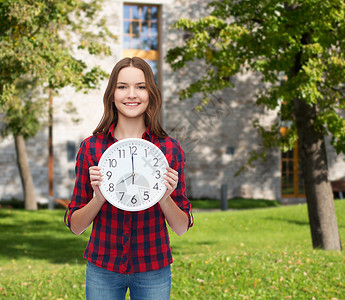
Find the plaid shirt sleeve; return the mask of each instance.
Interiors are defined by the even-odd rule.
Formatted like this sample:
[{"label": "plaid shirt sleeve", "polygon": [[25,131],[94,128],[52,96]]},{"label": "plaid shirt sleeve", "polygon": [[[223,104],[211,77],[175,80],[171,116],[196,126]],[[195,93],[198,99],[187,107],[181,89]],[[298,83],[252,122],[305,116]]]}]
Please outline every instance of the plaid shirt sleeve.
[{"label": "plaid shirt sleeve", "polygon": [[171,168],[175,169],[179,175],[179,180],[176,189],[172,192],[171,197],[182,211],[183,211],[187,214],[189,221],[189,227],[192,227],[194,223],[190,201],[188,200],[186,192],[185,177],[185,162],[186,160],[184,152],[178,141],[168,137],[164,139],[164,142],[160,141],[160,145],[159,146],[165,154]]},{"label": "plaid shirt sleeve", "polygon": [[71,218],[72,214],[77,210],[85,206],[93,196],[93,189],[90,182],[89,171],[89,147],[88,138],[82,142],[82,143],[78,153],[77,158],[75,170],[76,176],[75,186],[73,191],[72,200],[70,203],[65,215],[65,221],[66,225],[70,228]]}]

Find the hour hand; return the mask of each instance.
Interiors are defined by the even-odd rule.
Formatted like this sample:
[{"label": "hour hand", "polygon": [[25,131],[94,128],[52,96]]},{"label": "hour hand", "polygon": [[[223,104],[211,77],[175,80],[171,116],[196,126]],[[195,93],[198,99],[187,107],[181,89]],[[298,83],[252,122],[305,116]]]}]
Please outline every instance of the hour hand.
[{"label": "hour hand", "polygon": [[[119,184],[123,183],[128,179],[131,177],[133,178],[134,177],[132,173],[131,175],[124,179],[123,179],[119,182],[117,183]],[[133,180],[132,179],[132,181],[133,181]]]}]

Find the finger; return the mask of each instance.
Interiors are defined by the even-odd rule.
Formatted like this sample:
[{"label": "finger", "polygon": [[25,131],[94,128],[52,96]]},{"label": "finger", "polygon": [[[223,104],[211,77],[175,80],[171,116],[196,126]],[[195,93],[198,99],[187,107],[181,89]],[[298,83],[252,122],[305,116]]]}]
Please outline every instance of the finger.
[{"label": "finger", "polygon": [[99,174],[100,176],[101,172],[100,170],[96,170],[92,169],[88,171],[90,172],[88,173],[95,175]]},{"label": "finger", "polygon": [[102,183],[102,179],[94,180],[91,179],[90,182],[92,186],[98,186],[96,185],[100,186]]},{"label": "finger", "polygon": [[100,170],[101,169],[97,166],[93,166],[89,168],[89,171],[91,186],[94,188],[101,185],[102,180],[102,176]]},{"label": "finger", "polygon": [[164,182],[164,183],[167,189],[168,192],[169,190],[169,194],[175,189],[173,187],[169,182],[165,181]]},{"label": "finger", "polygon": [[103,180],[102,176],[94,175],[90,175],[90,180],[91,182],[96,181],[102,181]]},{"label": "finger", "polygon": [[164,182],[168,189],[171,190],[175,189],[177,186],[177,180],[173,178],[166,176],[164,176],[165,182]]},{"label": "finger", "polygon": [[178,176],[174,175],[175,174],[167,173],[169,174],[165,174],[164,177],[165,179],[169,181],[169,182],[173,184],[173,183],[177,183],[178,181]]},{"label": "finger", "polygon": [[98,166],[91,166],[90,168],[89,166],[89,171],[92,171],[90,170],[95,171],[99,171],[102,169]]},{"label": "finger", "polygon": [[168,167],[166,168],[168,172],[170,172],[176,175],[178,175],[178,171],[177,171],[174,169],[170,167]]},{"label": "finger", "polygon": [[90,178],[92,176],[98,176],[102,177],[101,172],[101,168],[97,166],[91,166],[89,169]]},{"label": "finger", "polygon": [[89,174],[91,178],[91,176],[96,177],[102,177],[102,175],[100,171],[90,171]]},{"label": "finger", "polygon": [[177,171],[176,173],[171,172],[168,172],[164,173],[164,177],[165,176],[169,178],[171,178],[175,181],[178,181],[178,175]]},{"label": "finger", "polygon": [[96,187],[100,187],[101,186],[101,182],[97,181],[95,181],[91,183],[91,185],[93,188],[94,190]]}]

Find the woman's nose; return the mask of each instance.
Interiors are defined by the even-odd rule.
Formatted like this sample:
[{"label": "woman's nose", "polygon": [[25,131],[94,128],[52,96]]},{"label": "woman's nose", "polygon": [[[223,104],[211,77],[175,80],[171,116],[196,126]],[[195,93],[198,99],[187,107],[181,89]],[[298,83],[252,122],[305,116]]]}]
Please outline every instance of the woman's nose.
[{"label": "woman's nose", "polygon": [[132,98],[136,98],[136,91],[134,87],[130,87],[129,90],[129,92],[128,97],[132,99]]}]

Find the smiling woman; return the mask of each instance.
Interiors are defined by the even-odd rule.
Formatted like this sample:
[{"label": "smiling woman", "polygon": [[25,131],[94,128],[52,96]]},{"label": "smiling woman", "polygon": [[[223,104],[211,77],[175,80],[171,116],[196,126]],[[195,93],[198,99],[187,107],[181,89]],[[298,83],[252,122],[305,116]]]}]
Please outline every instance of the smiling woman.
[{"label": "smiling woman", "polygon": [[[115,67],[114,67],[110,76],[109,82],[103,98],[104,108],[104,112],[101,121],[92,134],[97,135],[107,132],[110,126],[115,123],[118,124],[118,115],[114,100],[114,97],[118,82],[119,73],[125,68],[132,67],[142,71],[144,75],[144,82],[142,77],[138,78],[135,83],[145,82],[145,88],[149,95],[149,103],[146,111],[144,117],[145,126],[148,126],[152,132],[158,136],[163,138],[167,136],[166,132],[162,128],[160,124],[159,119],[162,103],[161,93],[156,85],[153,72],[147,62],[142,59],[137,57],[125,58],[118,62]],[[128,80],[132,80],[130,77]]]},{"label": "smiling woman", "polygon": [[[185,156],[179,143],[168,136],[162,128],[158,119],[162,103],[161,94],[155,83],[153,73],[149,65],[142,58],[135,57],[123,59],[114,66],[103,98],[104,112],[99,125],[90,137],[84,140],[78,153],[76,167],[76,181],[71,202],[66,213],[65,222],[72,232],[78,235],[82,233],[93,223],[92,232],[84,256],[87,260],[86,291],[87,299],[125,299],[126,291],[129,287],[131,299],[170,299],[171,276],[170,265],[173,261],[166,222],[177,235],[183,235],[193,224],[190,201],[186,197],[184,172]],[[109,195],[115,195],[122,206],[116,204]],[[141,210],[132,210],[139,203],[144,203]],[[161,160],[166,160],[165,165],[160,165],[158,152],[162,155]],[[143,202],[150,199],[154,200],[149,207]],[[156,152],[151,149],[159,147]],[[155,171],[148,175],[150,169]]]}]

